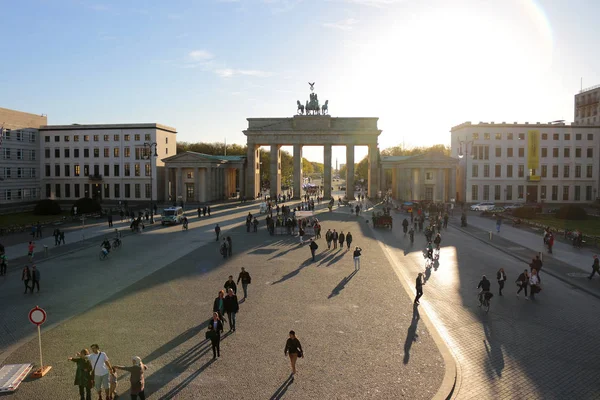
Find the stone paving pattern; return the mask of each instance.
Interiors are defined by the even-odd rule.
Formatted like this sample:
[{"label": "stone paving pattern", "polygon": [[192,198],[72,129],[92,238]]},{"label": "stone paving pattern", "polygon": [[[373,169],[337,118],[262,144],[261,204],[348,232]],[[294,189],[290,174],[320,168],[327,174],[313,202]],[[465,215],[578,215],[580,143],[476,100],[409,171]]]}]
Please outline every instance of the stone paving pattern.
[{"label": "stone paving pattern", "polygon": [[[150,366],[147,375],[147,394],[156,399],[193,399],[200,395],[245,399],[276,398],[310,399],[379,398],[429,399],[437,392],[444,374],[443,360],[428,331],[413,312],[412,299],[403,289],[371,229],[362,219],[342,213],[321,213],[323,227],[352,232],[355,244],[364,248],[361,270],[355,275],[351,252],[328,251],[324,239],[319,240],[318,261],[311,263],[309,247],[299,245],[297,238],[268,236],[262,223],[258,234],[248,234],[240,225],[248,211],[257,212],[255,204],[240,207],[220,217],[230,221],[229,232],[234,242],[234,257],[223,261],[213,240],[212,229],[219,217],[204,222],[193,220],[189,232],[176,231],[179,227],[161,229],[129,239],[125,248],[135,251],[129,255],[119,254],[104,264],[92,260],[93,252],[84,250],[61,262],[64,269],[52,264],[63,278],[47,284],[37,298],[25,301],[21,291],[0,300],[24,303],[21,308],[26,309],[46,296],[53,297],[57,308],[48,314],[53,319],[59,307],[66,307],[71,314],[83,313],[69,319],[66,311],[62,323],[43,332],[45,359],[54,367],[49,375],[38,381],[25,382],[11,398],[18,399],[48,398],[48,394],[76,399],[76,389],[72,384],[75,368],[65,358],[97,341],[115,364],[129,363],[131,355],[139,355]],[[253,275],[248,300],[241,304],[237,320],[237,332],[227,335],[221,342],[222,357],[213,363],[210,347],[204,339],[205,322],[211,313],[213,301],[229,274],[237,275],[242,265]],[[289,362],[282,353],[289,329],[295,329],[305,349],[306,358],[298,361],[298,374],[292,383],[289,379]],[[30,362],[37,359],[37,339],[33,338],[8,357],[7,362]],[[127,393],[129,380],[122,374],[118,393]],[[87,300],[78,304],[75,300],[78,293]],[[109,298],[94,306],[102,296],[103,291]]]}]

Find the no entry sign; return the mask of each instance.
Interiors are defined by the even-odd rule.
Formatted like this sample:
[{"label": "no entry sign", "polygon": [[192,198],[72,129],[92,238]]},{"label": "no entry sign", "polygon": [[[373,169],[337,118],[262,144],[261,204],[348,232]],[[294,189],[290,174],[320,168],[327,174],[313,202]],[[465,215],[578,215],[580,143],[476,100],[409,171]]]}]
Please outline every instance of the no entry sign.
[{"label": "no entry sign", "polygon": [[37,306],[36,307],[32,309],[29,313],[29,318],[30,322],[38,326],[42,324],[46,321],[47,316],[45,311]]}]

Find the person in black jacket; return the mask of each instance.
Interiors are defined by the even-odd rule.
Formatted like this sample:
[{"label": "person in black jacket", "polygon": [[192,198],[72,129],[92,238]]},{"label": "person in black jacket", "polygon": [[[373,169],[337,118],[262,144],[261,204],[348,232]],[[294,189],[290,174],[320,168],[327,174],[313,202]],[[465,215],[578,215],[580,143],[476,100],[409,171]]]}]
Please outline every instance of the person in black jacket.
[{"label": "person in black jacket", "polygon": [[215,298],[213,305],[213,312],[214,312],[218,313],[219,319],[226,322],[224,318],[225,306],[225,301],[224,297],[225,293],[224,290],[220,290],[217,298]]},{"label": "person in black jacket", "polygon": [[284,350],[284,354],[287,358],[288,354],[290,359],[292,370],[292,374],[296,374],[296,362],[298,358],[303,358],[303,352],[302,347],[299,341],[295,335],[295,333],[293,330],[289,332],[289,337],[286,342]]},{"label": "person in black jacket", "polygon": [[417,278],[416,281],[416,296],[414,302],[415,306],[420,304],[419,300],[420,298],[423,294],[423,288],[422,290],[423,285],[423,281],[422,276],[423,278],[423,273],[419,273]]},{"label": "person in black jacket", "polygon": [[[228,280],[226,281],[224,285],[224,289],[228,292],[230,288],[233,289],[234,294],[237,294],[237,287],[232,275],[230,275]],[[238,280],[239,282],[239,279]]]},{"label": "person in black jacket", "polygon": [[242,283],[242,286],[244,294],[244,299],[248,298],[247,297],[247,290],[248,286],[251,282],[251,278],[249,273],[247,271],[246,272],[244,267],[241,267],[241,271],[238,277],[237,281],[238,285],[241,279]]},{"label": "person in black jacket", "polygon": [[310,243],[309,246],[311,253],[312,257],[312,261],[315,261],[315,253],[318,248],[318,246],[316,242],[312,239],[310,239]]},{"label": "person in black jacket", "polygon": [[500,268],[497,273],[497,279],[499,286],[499,296],[502,296],[502,291],[504,287],[505,282],[507,278],[503,268]]},{"label": "person in black jacket", "polygon": [[206,339],[209,339],[211,341],[211,345],[213,352],[213,359],[220,356],[220,335],[223,331],[223,325],[221,321],[217,312],[213,313],[213,318],[210,322],[208,329],[206,333]]},{"label": "person in black jacket", "polygon": [[334,230],[331,237],[332,237],[332,241],[333,243],[334,249],[337,249],[337,243],[339,236],[335,229]]},{"label": "person in black jacket", "polygon": [[339,235],[339,239],[340,249],[343,249],[345,240],[345,236],[342,230]]},{"label": "person in black jacket", "polygon": [[521,273],[516,281],[516,282],[519,286],[519,290],[516,292],[518,298],[520,293],[523,289],[525,293],[525,298],[528,299],[528,290],[529,278],[529,274],[527,269],[525,269],[523,273]]},{"label": "person in black jacket", "polygon": [[228,288],[228,294],[225,298],[224,302],[225,306],[225,311],[227,312],[230,329],[228,330],[235,332],[236,330],[236,315],[239,310],[239,304],[238,299],[234,292],[232,288]]},{"label": "person in black jacket", "polygon": [[351,244],[353,240],[352,234],[349,231],[346,236],[347,250],[349,250],[351,246]]},{"label": "person in black jacket", "polygon": [[353,255],[355,270],[356,271],[360,270],[360,259],[362,250],[361,248],[357,246],[354,251],[353,254]]}]

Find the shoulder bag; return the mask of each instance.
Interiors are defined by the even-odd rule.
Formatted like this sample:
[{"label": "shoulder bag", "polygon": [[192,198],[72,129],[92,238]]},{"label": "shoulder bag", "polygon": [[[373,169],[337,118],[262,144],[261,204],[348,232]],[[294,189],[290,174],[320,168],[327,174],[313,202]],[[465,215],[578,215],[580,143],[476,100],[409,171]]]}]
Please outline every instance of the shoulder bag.
[{"label": "shoulder bag", "polygon": [[95,369],[99,360],[100,356],[104,353],[100,352],[94,364],[92,372],[92,376],[90,380],[89,381],[88,386],[91,388],[95,386]]}]

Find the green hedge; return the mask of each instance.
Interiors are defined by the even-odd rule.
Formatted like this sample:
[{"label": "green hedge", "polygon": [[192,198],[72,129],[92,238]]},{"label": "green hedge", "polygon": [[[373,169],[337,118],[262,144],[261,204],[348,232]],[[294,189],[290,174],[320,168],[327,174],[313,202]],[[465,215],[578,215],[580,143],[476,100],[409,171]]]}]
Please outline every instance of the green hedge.
[{"label": "green hedge", "polygon": [[534,207],[521,207],[513,210],[512,209],[512,214],[514,217],[528,219],[535,218],[537,213],[537,209]]},{"label": "green hedge", "polygon": [[101,205],[96,201],[90,198],[81,198],[76,201],[71,209],[71,213],[74,214],[74,207],[77,207],[77,215],[101,212]]},{"label": "green hedge", "polygon": [[37,202],[37,203],[34,209],[34,215],[59,215],[62,211],[60,205],[54,200],[49,199],[45,199]]},{"label": "green hedge", "polygon": [[587,219],[587,213],[584,208],[576,205],[567,205],[561,207],[556,214],[556,218],[570,220],[583,220]]}]

